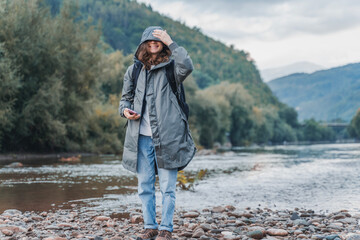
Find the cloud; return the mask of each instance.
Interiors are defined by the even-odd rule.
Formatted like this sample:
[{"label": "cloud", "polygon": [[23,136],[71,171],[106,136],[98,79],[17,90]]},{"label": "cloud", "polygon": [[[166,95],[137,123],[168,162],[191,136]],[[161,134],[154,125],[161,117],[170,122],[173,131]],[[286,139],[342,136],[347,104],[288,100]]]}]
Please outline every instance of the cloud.
[{"label": "cloud", "polygon": [[340,1],[332,0],[208,0],[137,0],[150,4],[154,10],[180,21],[191,27],[195,26],[200,28],[208,36],[249,52],[256,62],[260,69],[280,66],[299,61],[308,61],[329,67],[360,61],[360,56],[356,53],[360,52],[360,13],[360,0],[344,0]]},{"label": "cloud", "polygon": [[241,37],[274,40],[301,33],[316,34],[325,34],[346,29],[360,25],[360,2],[355,0],[332,1],[328,0],[246,0],[221,0],[223,1],[215,0],[169,0],[165,1],[155,0],[143,0],[141,1],[149,3],[162,12],[171,16],[184,21],[191,26],[200,26],[204,31],[220,35],[227,31],[228,38],[234,37],[236,33],[230,34],[234,31],[239,33],[236,37]]}]

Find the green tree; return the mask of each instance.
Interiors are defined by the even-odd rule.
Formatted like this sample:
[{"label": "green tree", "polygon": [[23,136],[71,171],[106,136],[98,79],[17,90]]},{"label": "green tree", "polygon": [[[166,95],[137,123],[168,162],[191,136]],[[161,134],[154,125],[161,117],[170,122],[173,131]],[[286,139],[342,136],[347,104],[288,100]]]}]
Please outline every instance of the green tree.
[{"label": "green tree", "polygon": [[279,111],[279,117],[285,121],[288,125],[294,128],[298,128],[299,126],[298,119],[298,115],[295,109],[287,106],[283,106]]},{"label": "green tree", "polygon": [[328,141],[335,140],[335,135],[334,131],[329,128],[326,127],[321,125],[313,119],[308,119],[310,120],[305,120],[303,126],[303,140],[310,141]]},{"label": "green tree", "polygon": [[238,146],[243,145],[250,142],[250,131],[253,126],[253,122],[251,120],[249,116],[249,112],[245,107],[241,106],[236,106],[232,109],[231,116],[230,139],[233,146]]},{"label": "green tree", "polygon": [[17,68],[14,66],[9,58],[6,50],[3,46],[3,44],[0,44],[0,151],[2,147],[1,142],[3,134],[9,133],[12,130],[13,126],[12,122],[14,118],[14,107],[15,97],[20,86],[20,78],[17,72]]},{"label": "green tree", "polygon": [[[56,150],[79,151],[90,151],[94,152],[102,150],[108,152],[120,152],[121,146],[119,138],[124,130],[118,127],[122,120],[114,119],[114,113],[105,115],[108,119],[104,118],[102,112],[108,108],[109,95],[113,93],[119,94],[122,82],[119,76],[124,70],[123,66],[125,59],[121,56],[116,58],[121,66],[117,67],[113,61],[102,53],[100,38],[101,32],[89,22],[80,20],[76,6],[72,4],[65,4],[58,15],[53,16],[48,7],[44,7],[43,1],[36,1],[16,0],[7,3],[4,13],[0,15],[0,41],[7,54],[10,63],[17,68],[20,79],[19,87],[13,97],[12,112],[13,117],[9,120],[13,126],[10,131],[3,135],[2,144],[7,151],[47,151]],[[110,83],[113,92],[105,92],[105,98],[99,88]],[[107,72],[111,67],[103,68],[105,62],[112,64],[116,69],[115,74]],[[107,76],[101,85],[102,76]],[[104,103],[103,107],[97,106],[100,102]]]},{"label": "green tree", "polygon": [[360,109],[356,112],[355,116],[352,119],[350,124],[348,128],[349,135],[354,138],[360,138]]}]

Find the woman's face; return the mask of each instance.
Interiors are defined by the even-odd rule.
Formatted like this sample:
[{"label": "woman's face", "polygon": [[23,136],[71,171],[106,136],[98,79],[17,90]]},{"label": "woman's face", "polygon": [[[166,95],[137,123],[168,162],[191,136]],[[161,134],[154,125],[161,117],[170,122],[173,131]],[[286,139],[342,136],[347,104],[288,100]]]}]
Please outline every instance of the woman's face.
[{"label": "woman's face", "polygon": [[161,52],[163,48],[163,46],[162,42],[158,41],[150,40],[151,41],[147,41],[146,44],[147,48],[147,52],[151,54],[157,54]]}]

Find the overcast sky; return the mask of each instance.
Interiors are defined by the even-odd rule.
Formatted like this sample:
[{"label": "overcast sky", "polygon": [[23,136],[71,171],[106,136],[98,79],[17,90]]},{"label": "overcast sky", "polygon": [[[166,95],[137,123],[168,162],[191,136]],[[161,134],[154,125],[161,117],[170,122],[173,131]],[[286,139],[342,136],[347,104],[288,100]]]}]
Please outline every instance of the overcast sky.
[{"label": "overcast sky", "polygon": [[248,51],[260,69],[264,69],[281,66],[301,61],[309,61],[323,66],[327,68],[342,65],[353,62],[360,62],[360,1],[354,0],[232,0],[137,0],[151,5],[153,9],[176,20],[183,22],[190,27],[197,26],[207,35],[228,45],[232,44],[238,49]]}]

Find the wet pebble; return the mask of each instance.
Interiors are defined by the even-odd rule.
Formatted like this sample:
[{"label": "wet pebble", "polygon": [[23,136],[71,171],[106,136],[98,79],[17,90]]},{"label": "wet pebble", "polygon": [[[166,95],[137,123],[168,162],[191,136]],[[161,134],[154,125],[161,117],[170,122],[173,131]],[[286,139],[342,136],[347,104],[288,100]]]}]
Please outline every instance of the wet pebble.
[{"label": "wet pebble", "polygon": [[194,233],[192,235],[193,238],[200,238],[201,236],[205,235],[205,233],[203,229],[202,228],[198,228],[196,229],[195,229]]},{"label": "wet pebble", "polygon": [[195,218],[199,216],[200,214],[197,212],[188,212],[184,214],[183,217],[188,218]]},{"label": "wet pebble", "polygon": [[131,223],[134,223],[132,224],[137,223],[143,222],[143,217],[140,215],[135,215],[131,216],[131,220],[130,218]]},{"label": "wet pebble", "polygon": [[293,220],[299,219],[300,217],[297,212],[293,212],[290,219]]},{"label": "wet pebble", "polygon": [[1,232],[6,236],[12,236],[14,234],[11,230],[7,229],[2,229]]},{"label": "wet pebble", "polygon": [[95,220],[98,221],[106,221],[110,220],[110,217],[104,216],[99,216],[95,217]]},{"label": "wet pebble", "polygon": [[225,207],[219,206],[215,206],[217,207],[213,207],[211,211],[211,212],[216,213],[221,213],[226,211]]},{"label": "wet pebble", "polygon": [[288,234],[289,233],[285,230],[281,229],[274,229],[272,228],[267,230],[267,234],[271,235],[272,236],[287,236]]},{"label": "wet pebble", "polygon": [[293,224],[296,225],[302,225],[307,226],[311,224],[307,221],[303,219],[297,219],[293,221]]},{"label": "wet pebble", "polygon": [[251,238],[258,239],[262,239],[264,236],[265,238],[266,232],[263,231],[259,229],[255,229],[247,233],[247,236]]}]

